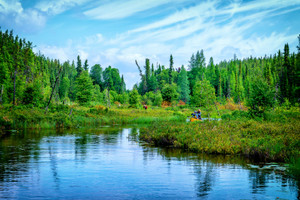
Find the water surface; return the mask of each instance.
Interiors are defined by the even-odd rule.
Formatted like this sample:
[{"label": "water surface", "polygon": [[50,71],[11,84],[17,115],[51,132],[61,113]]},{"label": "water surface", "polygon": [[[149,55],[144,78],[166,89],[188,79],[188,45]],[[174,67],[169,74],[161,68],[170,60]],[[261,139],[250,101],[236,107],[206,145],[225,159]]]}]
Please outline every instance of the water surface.
[{"label": "water surface", "polygon": [[137,141],[137,128],[102,128],[91,130],[77,130],[61,132],[51,131],[46,131],[17,133],[1,138],[0,143],[0,199],[295,199],[299,198],[299,189],[296,181],[290,178],[280,171],[253,169],[249,169],[249,161],[238,157],[187,153],[180,150],[172,149],[153,148]]}]

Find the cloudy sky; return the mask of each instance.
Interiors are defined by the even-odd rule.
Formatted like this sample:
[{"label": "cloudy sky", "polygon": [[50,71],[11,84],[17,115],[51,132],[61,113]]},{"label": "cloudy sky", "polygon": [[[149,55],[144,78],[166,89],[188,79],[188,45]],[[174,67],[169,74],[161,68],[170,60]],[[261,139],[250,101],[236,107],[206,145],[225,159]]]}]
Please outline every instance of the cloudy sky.
[{"label": "cloudy sky", "polygon": [[124,76],[128,89],[132,88],[133,84],[139,81],[138,71],[134,61],[138,60],[140,65],[144,65],[145,58],[149,58],[151,62],[155,64],[159,63],[168,66],[170,53],[173,55],[175,68],[187,64],[192,54],[199,50],[203,49],[207,62],[211,56],[215,62],[232,59],[235,53],[239,59],[251,56],[261,56],[273,54],[283,47],[285,43],[289,43],[291,51],[295,51],[298,43],[297,36],[300,32],[300,0],[253,0],[249,1],[235,0],[228,1],[214,0],[203,1],[199,0],[56,0],[0,0],[0,25],[2,30],[13,29],[14,33],[32,42],[35,46],[35,52],[39,51],[46,56],[63,61],[70,60],[75,60],[78,54],[83,59],[87,59],[90,65],[98,63],[104,68],[110,65],[119,69]]}]

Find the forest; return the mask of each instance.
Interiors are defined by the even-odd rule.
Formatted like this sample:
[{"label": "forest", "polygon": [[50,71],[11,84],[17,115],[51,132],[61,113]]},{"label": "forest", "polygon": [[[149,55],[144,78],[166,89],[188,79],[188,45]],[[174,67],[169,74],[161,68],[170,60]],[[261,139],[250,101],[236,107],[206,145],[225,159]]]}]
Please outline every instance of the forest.
[{"label": "forest", "polygon": [[[99,104],[110,107],[110,104],[127,105],[137,108],[143,104],[154,106],[166,106],[187,105],[208,108],[217,104],[223,104],[229,99],[242,107],[247,106],[257,114],[263,113],[264,109],[284,105],[299,105],[300,93],[300,44],[297,53],[289,52],[289,45],[285,43],[283,53],[280,49],[276,54],[259,58],[250,57],[240,60],[234,55],[233,59],[215,64],[213,58],[209,58],[207,65],[203,50],[198,51],[192,55],[187,66],[174,67],[173,56],[170,55],[169,66],[151,64],[149,59],[145,59],[145,64],[141,68],[136,60],[137,69],[140,75],[141,81],[135,85],[131,91],[126,89],[124,78],[120,74],[118,69],[110,66],[104,69],[99,63],[89,67],[88,60],[82,61],[79,55],[75,61],[69,61],[62,63],[58,60],[54,60],[33,52],[33,43],[13,35],[13,31],[0,32],[0,86],[1,93],[0,104],[27,105],[41,108],[47,106],[50,100],[56,103],[68,104],[77,103],[81,105]],[[259,95],[264,97],[264,103],[255,97]]]},{"label": "forest", "polygon": [[[136,66],[140,76],[140,82],[135,84],[132,90],[126,89],[125,80],[117,68],[110,66],[103,68],[99,63],[89,67],[88,60],[81,60],[79,54],[75,61],[69,61],[62,63],[58,60],[47,58],[40,53],[33,53],[33,43],[14,35],[13,31],[7,31],[0,33],[0,136],[12,130],[28,128],[34,129],[49,128],[64,129],[106,125],[147,124],[153,125],[141,130],[139,138],[156,146],[171,146],[197,152],[224,154],[241,154],[265,160],[291,162],[298,170],[296,174],[300,175],[300,150],[299,146],[300,138],[299,129],[300,113],[299,109],[300,89],[300,34],[298,39],[297,53],[290,52],[288,43],[284,45],[284,51],[278,50],[277,54],[256,58],[251,57],[240,60],[235,55],[232,60],[220,62],[216,64],[211,57],[207,63],[202,49],[191,55],[188,66],[175,67],[171,53],[168,66],[152,63],[147,58],[142,66],[135,60]],[[197,123],[187,123],[187,119],[195,109],[201,109],[204,117],[208,119]],[[143,110],[143,105],[148,105],[148,110]]]}]

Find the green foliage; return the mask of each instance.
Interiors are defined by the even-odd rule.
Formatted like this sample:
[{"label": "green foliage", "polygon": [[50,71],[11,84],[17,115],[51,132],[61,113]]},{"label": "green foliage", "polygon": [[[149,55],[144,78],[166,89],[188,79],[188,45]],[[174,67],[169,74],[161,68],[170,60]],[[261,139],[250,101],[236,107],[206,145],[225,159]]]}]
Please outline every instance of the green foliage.
[{"label": "green foliage", "polygon": [[141,106],[140,103],[140,96],[137,90],[135,89],[133,89],[129,94],[129,101],[130,107],[137,108]]},{"label": "green foliage", "polygon": [[240,154],[255,158],[264,161],[288,161],[292,158],[299,158],[300,154],[299,144],[300,136],[298,133],[300,128],[299,123],[295,122],[290,124],[258,122],[252,121],[245,121],[243,122],[234,120],[232,121],[210,121],[202,122],[200,127],[198,123],[160,123],[155,123],[150,127],[143,128],[140,132],[139,138],[156,146],[168,146],[186,149],[191,151],[200,152],[224,154]]},{"label": "green foliage", "polygon": [[160,91],[157,91],[155,94],[154,100],[153,104],[156,106],[161,106],[161,105],[163,101],[162,95]]},{"label": "green foliage", "polygon": [[85,104],[89,103],[92,99],[93,93],[93,86],[92,81],[87,71],[83,71],[80,75],[76,80],[76,97],[77,101],[81,104]]},{"label": "green foliage", "polygon": [[185,70],[184,66],[182,66],[178,77],[178,84],[179,96],[179,100],[181,100],[186,103],[189,103],[190,99],[190,95],[189,83],[187,75],[187,71]]},{"label": "green foliage", "polygon": [[32,105],[38,107],[40,107],[41,106],[43,102],[43,98],[41,90],[41,86],[38,81],[34,83],[29,83],[26,88],[24,92],[22,103],[26,105]]},{"label": "green foliage", "polygon": [[165,84],[162,89],[161,92],[163,100],[169,102],[177,101],[178,99],[179,93],[178,95],[177,88],[176,84],[172,83],[174,84]]},{"label": "green foliage", "polygon": [[249,107],[249,111],[251,115],[261,117],[265,111],[272,107],[274,103],[274,92],[266,82],[259,78],[257,80],[252,83],[250,91],[249,98],[247,102],[247,104]]},{"label": "green foliage", "polygon": [[198,81],[195,85],[193,89],[193,95],[191,99],[192,104],[196,106],[203,107],[214,105],[215,101],[216,101],[215,90],[208,80],[204,79],[203,81]]},{"label": "green foliage", "polygon": [[67,96],[68,96],[68,92],[70,87],[70,81],[68,77],[66,76],[64,77],[63,77],[62,81],[59,87],[59,91],[60,99],[64,100],[62,101],[66,100]]},{"label": "green foliage", "polygon": [[96,84],[100,86],[100,88],[103,88],[102,78],[103,74],[102,73],[102,69],[100,65],[99,64],[95,64],[97,65],[92,66],[91,70],[90,75],[93,81],[94,86]]}]

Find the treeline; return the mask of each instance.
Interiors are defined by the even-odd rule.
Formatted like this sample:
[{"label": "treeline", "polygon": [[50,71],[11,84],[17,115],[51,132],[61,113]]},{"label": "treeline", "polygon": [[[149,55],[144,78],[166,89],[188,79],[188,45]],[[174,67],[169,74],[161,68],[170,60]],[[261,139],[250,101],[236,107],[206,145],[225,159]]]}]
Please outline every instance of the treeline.
[{"label": "treeline", "polygon": [[126,92],[126,88],[123,76],[120,77],[119,70],[110,66],[104,69],[98,64],[92,66],[89,74],[88,69],[89,69],[88,60],[82,61],[79,55],[75,63],[73,60],[71,63],[69,61],[62,63],[58,60],[52,60],[40,54],[35,54],[32,49],[32,43],[13,35],[13,31],[0,32],[0,104],[17,104],[32,105],[38,107],[42,107],[46,105],[50,98],[54,101],[64,103],[77,102],[84,104],[91,102],[105,103],[118,101],[122,103],[128,102],[129,97]]},{"label": "treeline", "polygon": [[79,55],[75,61],[60,63],[59,60],[52,60],[40,54],[35,54],[32,49],[32,43],[13,35],[13,31],[0,31],[0,104],[15,104],[31,105],[38,107],[46,106],[52,101],[63,103],[77,102],[81,104],[88,104],[92,102],[109,106],[113,103],[128,104],[133,107],[138,107],[143,104],[160,106],[165,105],[188,105],[204,107],[214,106],[217,102],[222,103],[227,99],[231,99],[239,104],[247,103],[249,108],[258,109],[279,105],[283,103],[290,104],[299,103],[300,95],[300,34],[299,38],[298,53],[290,53],[288,43],[284,47],[283,53],[279,50],[275,55],[256,58],[251,57],[241,60],[235,57],[231,60],[221,62],[216,65],[211,57],[206,65],[206,59],[202,49],[191,56],[188,66],[174,67],[173,56],[170,55],[169,66],[151,64],[150,60],[146,59],[143,68],[136,62],[141,79],[134,87],[132,91],[126,91],[124,77],[120,75],[119,70],[110,66],[104,69],[98,64],[89,67],[88,60],[82,61]]},{"label": "treeline", "polygon": [[143,71],[136,61],[141,77],[141,82],[135,85],[135,88],[147,103],[155,102],[153,96],[161,94],[163,101],[176,103],[179,100],[187,104],[191,104],[197,106],[206,106],[232,98],[237,103],[248,102],[261,92],[264,98],[269,98],[273,106],[277,104],[288,103],[292,104],[299,103],[300,97],[300,34],[299,37],[299,45],[297,54],[289,52],[289,44],[285,44],[283,53],[279,50],[275,55],[256,58],[251,57],[241,60],[235,57],[229,61],[223,61],[218,64],[214,63],[213,58],[210,58],[207,65],[203,50],[197,52],[191,56],[187,70],[183,65],[175,70],[172,55],[170,57],[169,66],[159,65],[156,67],[152,66],[148,58],[145,62]]}]

